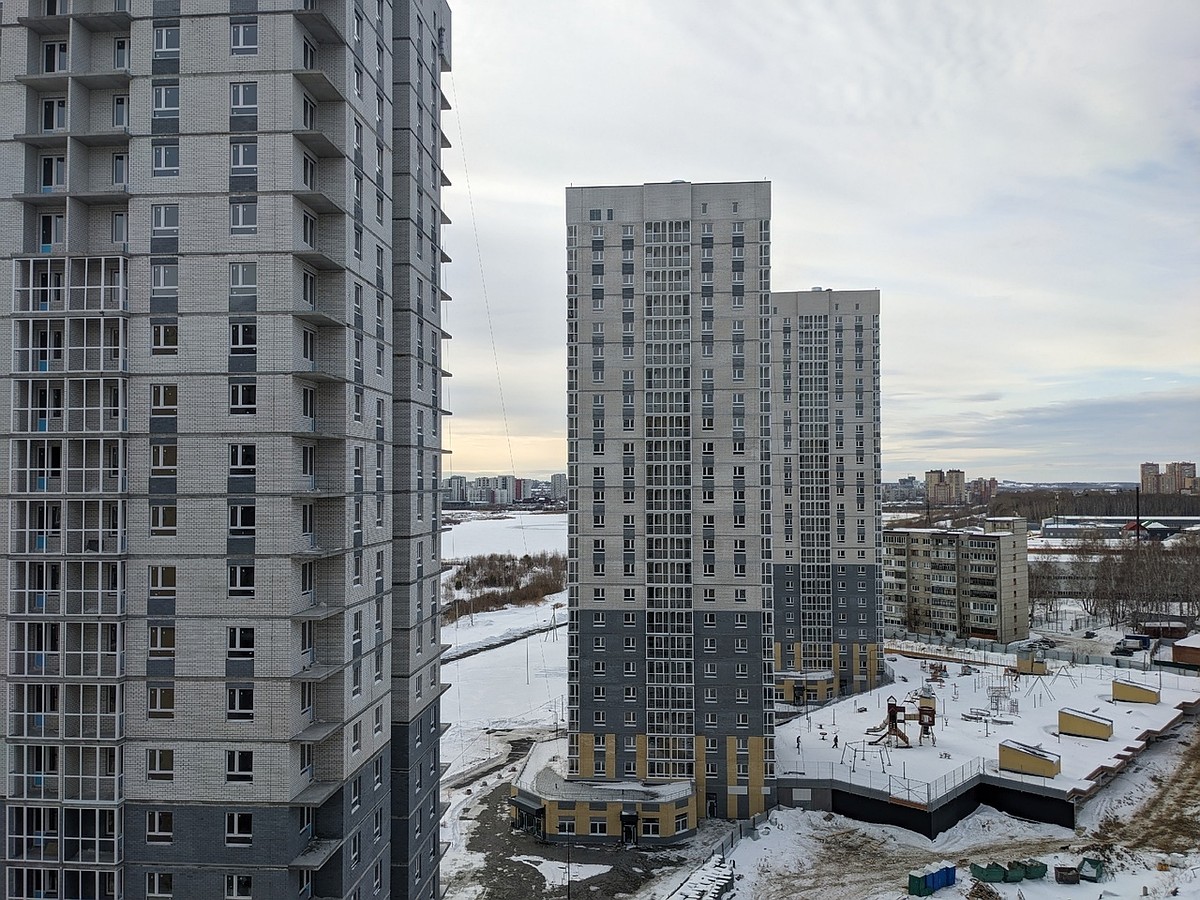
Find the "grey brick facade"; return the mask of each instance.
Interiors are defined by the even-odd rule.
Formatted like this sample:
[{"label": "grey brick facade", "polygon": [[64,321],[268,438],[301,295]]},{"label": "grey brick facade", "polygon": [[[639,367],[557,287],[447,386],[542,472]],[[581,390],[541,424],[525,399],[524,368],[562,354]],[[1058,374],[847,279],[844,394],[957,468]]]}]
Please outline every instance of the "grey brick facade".
[{"label": "grey brick facade", "polygon": [[[449,69],[450,13],[439,1],[241,0],[183,8],[176,0],[16,0],[0,12],[0,215],[12,225],[0,237],[1,328],[13,351],[3,384],[3,522],[8,539],[0,585],[5,671],[5,896],[101,898],[436,897],[438,893],[438,596],[442,393],[441,226],[442,73]],[[391,746],[417,732],[425,737],[414,765],[395,765]]]}]

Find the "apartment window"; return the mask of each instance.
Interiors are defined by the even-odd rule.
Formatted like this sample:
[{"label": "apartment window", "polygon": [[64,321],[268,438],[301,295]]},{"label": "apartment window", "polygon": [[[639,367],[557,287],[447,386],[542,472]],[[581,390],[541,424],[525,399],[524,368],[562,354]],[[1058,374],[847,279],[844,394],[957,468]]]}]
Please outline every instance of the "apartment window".
[{"label": "apartment window", "polygon": [[362,722],[356,722],[352,725],[351,734],[351,752],[354,753],[360,752],[362,747]]},{"label": "apartment window", "polygon": [[229,476],[252,476],[256,474],[256,444],[230,444]]},{"label": "apartment window", "polygon": [[302,154],[301,167],[302,185],[311,190],[315,190],[317,181],[317,162],[315,158],[307,154]]},{"label": "apartment window", "polygon": [[226,762],[225,777],[227,782],[242,783],[253,782],[253,751],[243,750],[227,750],[225,754]]},{"label": "apartment window", "polygon": [[229,686],[227,690],[227,702],[226,717],[228,721],[251,721],[254,717],[254,688],[250,686]]},{"label": "apartment window", "polygon": [[246,847],[252,845],[253,817],[251,813],[243,812],[232,812],[226,814],[226,829],[225,842],[226,846],[237,846]]},{"label": "apartment window", "polygon": [[176,320],[171,320],[156,322],[152,319],[151,326],[152,339],[151,350],[151,355],[176,355],[178,351],[178,325]]},{"label": "apartment window", "polygon": [[175,625],[148,625],[148,658],[175,658]]},{"label": "apartment window", "polygon": [[150,447],[150,477],[175,477],[178,473],[178,446],[175,442],[152,443]]},{"label": "apartment window", "polygon": [[230,41],[231,55],[253,55],[258,53],[258,27],[257,18],[247,18],[232,22],[230,28],[231,37]]},{"label": "apartment window", "polygon": [[175,687],[172,683],[163,685],[151,685],[146,688],[146,714],[151,719],[175,719]]},{"label": "apartment window", "polygon": [[118,70],[127,69],[129,66],[129,38],[125,37],[120,37],[113,40],[113,68]]},{"label": "apartment window", "polygon": [[230,263],[230,295],[240,297],[255,297],[257,293],[257,263]]},{"label": "apartment window", "polygon": [[[302,212],[302,239],[304,243],[310,247],[316,247],[317,241],[317,220],[315,216],[308,212]],[[361,242],[362,236],[361,229],[356,229],[355,236],[357,257],[361,259]]]},{"label": "apartment window", "polygon": [[256,414],[257,409],[256,400],[256,383],[231,383],[229,391],[230,395],[230,402],[229,413],[237,415],[249,415]]},{"label": "apartment window", "polygon": [[230,597],[253,598],[255,591],[255,567],[251,564],[233,564],[228,567],[228,592]]},{"label": "apartment window", "polygon": [[176,566],[151,566],[148,570],[148,587],[149,597],[159,599],[163,598],[172,599],[176,598]]},{"label": "apartment window", "polygon": [[315,46],[307,39],[302,39],[302,68],[308,70],[317,69],[317,51]]},{"label": "apartment window", "polygon": [[175,261],[168,262],[153,262],[151,266],[151,297],[176,297],[178,293],[178,266]]},{"label": "apartment window", "polygon": [[128,214],[124,212],[113,212],[111,219],[111,239],[113,243],[122,244],[128,241]]},{"label": "apartment window", "polygon": [[234,355],[244,355],[257,353],[257,328],[255,320],[230,322],[230,353]]},{"label": "apartment window", "polygon": [[157,118],[178,118],[180,105],[180,88],[178,82],[167,82],[154,85],[152,93],[153,100],[152,117]]},{"label": "apartment window", "polygon": [[173,749],[148,749],[147,754],[146,777],[150,780],[172,781],[174,776],[174,760]]},{"label": "apartment window", "polygon": [[302,101],[302,125],[305,130],[313,131],[317,129],[317,106],[315,100],[304,94]]},{"label": "apartment window", "polygon": [[179,232],[179,204],[157,204],[152,206],[152,237],[158,238],[167,237],[177,237]]},{"label": "apartment window", "polygon": [[258,209],[257,200],[253,198],[235,198],[230,200],[230,234],[257,234],[258,228],[257,213]]},{"label": "apartment window", "polygon": [[152,147],[152,176],[158,177],[167,176],[176,176],[180,174],[180,150],[178,141],[155,143]]},{"label": "apartment window", "polygon": [[154,40],[153,47],[154,58],[178,58],[180,54],[180,31],[178,25],[155,26],[153,36]]},{"label": "apartment window", "polygon": [[152,504],[149,509],[150,517],[149,531],[151,536],[173,536],[177,534],[177,507],[173,504]]},{"label": "apartment window", "polygon": [[246,626],[235,626],[227,628],[227,659],[253,659],[255,651],[255,628]]},{"label": "apartment window", "polygon": [[231,141],[230,148],[230,176],[250,176],[257,175],[258,169],[258,148],[257,139],[241,139]]},{"label": "apartment window", "polygon": [[256,529],[256,507],[252,503],[244,505],[236,504],[229,506],[229,534],[236,537],[253,537]]},{"label": "apartment window", "polygon": [[173,842],[173,813],[169,811],[152,810],[147,812],[146,843],[169,844]]},{"label": "apartment window", "polygon": [[224,900],[253,900],[253,879],[251,875],[237,874],[227,874],[225,878],[225,895]]},{"label": "apartment window", "polygon": [[169,873],[151,872],[146,875],[146,900],[170,900],[173,896],[173,875]]},{"label": "apartment window", "polygon": [[[123,128],[128,126],[128,97],[124,95],[113,96],[112,105],[112,125],[116,128]],[[61,127],[65,127],[65,102],[64,100],[63,115],[64,123]]]},{"label": "apartment window", "polygon": [[67,123],[67,102],[65,98],[49,98],[42,101],[42,131],[48,132],[65,130]]},{"label": "apartment window", "polygon": [[235,82],[230,84],[230,114],[236,116],[256,116],[258,112],[258,82]]},{"label": "apartment window", "polygon": [[[44,191],[64,187],[66,183],[66,155],[53,155],[41,157],[41,170],[40,185]],[[115,176],[118,171],[114,158],[114,183],[123,183],[125,181],[117,182]],[[126,168],[123,164],[119,171],[124,175]],[[123,153],[120,158],[125,159]]]}]

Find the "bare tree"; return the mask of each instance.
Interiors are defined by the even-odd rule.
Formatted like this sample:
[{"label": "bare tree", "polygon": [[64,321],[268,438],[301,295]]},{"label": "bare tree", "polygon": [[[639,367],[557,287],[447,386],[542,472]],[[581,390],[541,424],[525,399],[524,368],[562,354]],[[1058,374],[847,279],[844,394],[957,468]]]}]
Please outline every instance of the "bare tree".
[{"label": "bare tree", "polygon": [[1056,620],[1061,588],[1057,566],[1054,562],[1044,559],[1038,559],[1029,564],[1028,593],[1031,607],[1031,616],[1036,609],[1040,608],[1047,621]]}]

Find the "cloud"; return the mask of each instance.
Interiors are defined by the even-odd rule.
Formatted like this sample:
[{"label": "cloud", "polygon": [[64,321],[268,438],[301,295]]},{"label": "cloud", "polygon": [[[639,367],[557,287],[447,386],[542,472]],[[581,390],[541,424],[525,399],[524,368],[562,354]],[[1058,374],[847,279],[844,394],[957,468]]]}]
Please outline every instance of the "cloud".
[{"label": "cloud", "polygon": [[933,467],[955,466],[982,476],[1023,480],[1031,465],[1037,465],[1042,480],[1077,479],[1073,473],[1086,470],[1090,481],[1137,481],[1139,463],[1148,460],[1194,460],[1197,451],[1196,420],[1200,413],[1200,384],[1178,390],[1056,402],[990,414],[948,415],[938,417],[939,424],[916,427],[884,417],[883,466],[887,477],[894,478]]},{"label": "cloud", "polygon": [[[557,455],[565,469],[563,188],[569,184],[770,179],[773,185],[772,282],[780,291],[816,285],[881,289],[885,469],[893,458],[908,466],[1003,465],[1012,477],[1118,477],[1133,447],[1113,448],[1109,432],[1125,428],[1124,405],[1147,387],[1190,388],[1200,382],[1195,336],[1200,330],[1200,165],[1199,67],[1200,3],[1111,0],[1074,4],[768,0],[613,2],[601,6],[534,0],[512,5],[460,0],[454,4],[455,69],[444,83],[455,109],[442,120],[455,146],[444,160],[450,178],[447,287],[456,300],[444,306],[450,331],[448,396],[460,435],[479,433],[478,443],[457,447],[451,464],[484,471],[498,455],[485,439],[501,406],[508,411],[517,471]],[[1046,442],[1027,412],[1058,407],[1091,410],[1075,442]],[[1200,446],[1200,415],[1175,422],[1182,446]],[[1134,459],[1166,447],[1149,427]],[[1159,391],[1138,402],[1181,411]]]}]

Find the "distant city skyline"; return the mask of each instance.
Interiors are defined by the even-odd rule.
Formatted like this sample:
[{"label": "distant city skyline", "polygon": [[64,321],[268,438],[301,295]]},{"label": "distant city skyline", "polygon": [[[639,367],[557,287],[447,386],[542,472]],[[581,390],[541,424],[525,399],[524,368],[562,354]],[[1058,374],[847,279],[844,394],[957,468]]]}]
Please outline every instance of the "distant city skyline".
[{"label": "distant city skyline", "polygon": [[[1200,81],[1191,53],[1200,38],[1200,6],[1182,2],[1059,4],[933,4],[922,6],[770,2],[722,4],[718,15],[698,16],[678,1],[597,7],[529,0],[516,16],[506,6],[467,0],[457,19],[458,62],[448,77],[448,215],[445,243],[450,256],[447,363],[449,474],[523,470],[533,475],[565,470],[565,328],[562,185],[769,178],[782,213],[774,220],[773,285],[777,290],[879,288],[887,299],[882,368],[882,468],[885,481],[947,465],[1003,481],[1134,481],[1146,460],[1200,457],[1200,354],[1195,353],[1200,254],[1193,214],[1200,200],[1194,98]],[[713,121],[712,140],[679,142],[664,121]]]}]

